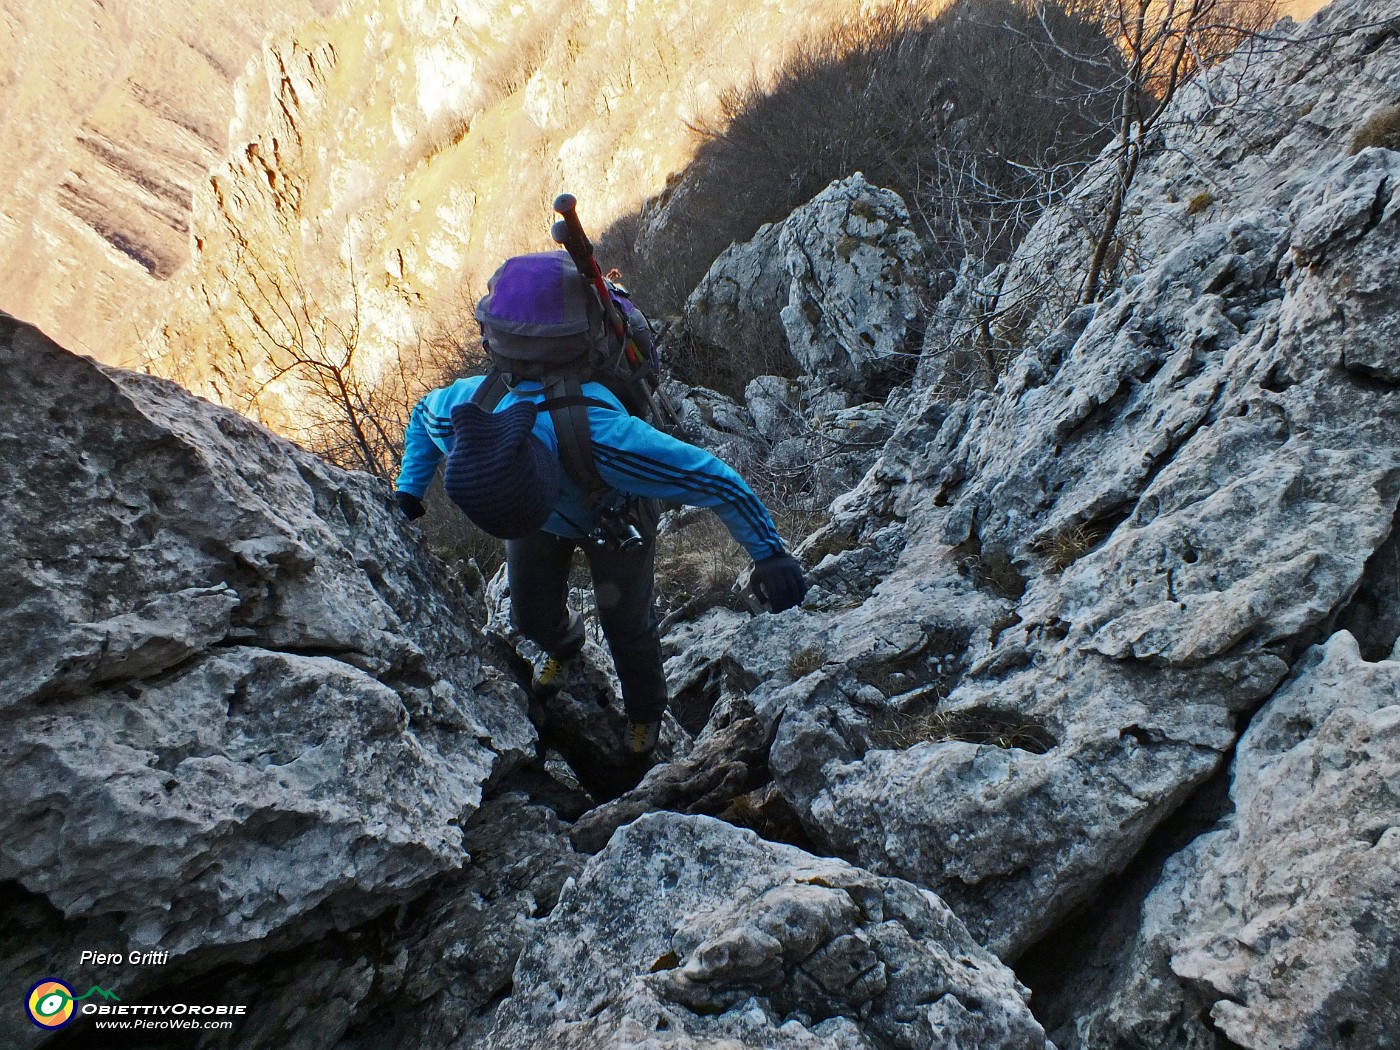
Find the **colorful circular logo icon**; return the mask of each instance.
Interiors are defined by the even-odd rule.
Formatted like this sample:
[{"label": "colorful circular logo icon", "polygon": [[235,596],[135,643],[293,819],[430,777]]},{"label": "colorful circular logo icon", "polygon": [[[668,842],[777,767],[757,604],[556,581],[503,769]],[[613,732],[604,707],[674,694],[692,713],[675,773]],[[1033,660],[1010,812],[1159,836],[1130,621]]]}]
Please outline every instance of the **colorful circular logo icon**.
[{"label": "colorful circular logo icon", "polygon": [[75,1011],[73,990],[64,982],[51,978],[36,983],[30,990],[27,1001],[29,1017],[34,1024],[45,1029],[55,1029],[63,1027],[72,1020]]}]

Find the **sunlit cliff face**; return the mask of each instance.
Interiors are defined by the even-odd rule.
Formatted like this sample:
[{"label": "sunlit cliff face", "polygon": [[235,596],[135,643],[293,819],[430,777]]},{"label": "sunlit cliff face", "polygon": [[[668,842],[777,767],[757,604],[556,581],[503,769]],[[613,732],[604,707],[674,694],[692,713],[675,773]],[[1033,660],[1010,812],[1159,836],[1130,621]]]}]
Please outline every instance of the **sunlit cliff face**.
[{"label": "sunlit cliff face", "polygon": [[227,402],[256,367],[230,362],[230,346],[281,341],[276,302],[310,302],[358,339],[357,364],[373,373],[408,348],[462,330],[461,323],[502,257],[550,247],[551,200],[564,189],[579,196],[581,217],[595,234],[657,192],[689,161],[697,139],[692,126],[709,113],[720,90],[775,66],[798,40],[851,10],[844,0],[730,4],[553,0],[527,6],[497,2],[418,4],[385,0],[355,0],[334,18],[308,24],[269,47],[259,67],[239,84],[229,159],[196,194],[193,221],[196,251],[164,326],[150,344],[160,370]]},{"label": "sunlit cliff face", "polygon": [[[772,69],[804,35],[851,12],[850,0],[763,0],[738,4],[675,0],[540,0],[529,4],[492,0],[221,0],[216,4],[138,0],[103,7],[84,0],[0,0],[0,42],[15,61],[0,94],[0,308],[36,322],[64,343],[108,360],[147,363],[226,400],[246,367],[229,348],[256,344],[254,328],[277,328],[276,300],[312,303],[354,329],[364,363],[389,360],[398,349],[455,326],[500,258],[513,252],[548,248],[549,200],[563,188],[578,195],[584,222],[597,231],[661,190],[691,157],[695,133],[724,87]],[[1320,7],[1320,0],[1299,0],[1289,10],[1300,17]]]},{"label": "sunlit cliff face", "polygon": [[173,277],[189,258],[190,203],[196,188],[226,153],[234,84],[268,35],[334,9],[335,0],[222,0],[212,3],[130,0],[108,5],[82,0],[0,0],[0,229],[0,308],[40,325],[75,349],[110,359],[140,331],[152,290]]},{"label": "sunlit cliff face", "polygon": [[[677,3],[468,0],[278,0],[222,0],[218,5],[135,0],[120,6],[65,0],[42,5],[0,0],[5,50],[18,56],[0,109],[0,264],[6,273],[0,306],[103,359],[173,359],[188,380],[209,379],[227,333],[208,331],[209,314],[246,296],[238,275],[261,266],[322,300],[358,304],[366,346],[378,350],[418,335],[478,286],[503,254],[548,246],[549,200],[565,187],[580,196],[584,218],[597,229],[659,189],[687,160],[695,135],[687,125],[706,114],[718,90],[778,63],[793,40],[851,10],[846,2]],[[155,318],[166,320],[154,338],[145,334]]]}]

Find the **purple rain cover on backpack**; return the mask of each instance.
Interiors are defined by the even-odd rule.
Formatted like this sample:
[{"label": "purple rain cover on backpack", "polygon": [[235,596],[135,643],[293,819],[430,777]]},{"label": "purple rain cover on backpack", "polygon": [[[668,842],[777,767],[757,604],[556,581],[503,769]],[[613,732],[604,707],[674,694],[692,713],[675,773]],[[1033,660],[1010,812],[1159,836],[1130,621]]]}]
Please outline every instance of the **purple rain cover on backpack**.
[{"label": "purple rain cover on backpack", "polygon": [[552,366],[574,363],[594,349],[607,347],[601,309],[592,290],[565,251],[517,255],[505,261],[488,282],[488,294],[480,300],[475,314],[491,352],[506,370],[528,375]]}]

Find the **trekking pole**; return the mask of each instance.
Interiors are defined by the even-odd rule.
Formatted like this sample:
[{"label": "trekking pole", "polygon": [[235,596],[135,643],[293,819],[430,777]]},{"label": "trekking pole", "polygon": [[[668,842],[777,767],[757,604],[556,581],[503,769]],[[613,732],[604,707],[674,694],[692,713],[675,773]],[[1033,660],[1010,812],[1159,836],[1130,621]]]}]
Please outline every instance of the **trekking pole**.
[{"label": "trekking pole", "polygon": [[650,406],[653,419],[662,423],[664,427],[673,428],[679,425],[679,414],[660,388],[659,378],[651,360],[644,361],[635,341],[630,337],[626,320],[613,298],[601,268],[593,252],[593,247],[583,228],[576,211],[577,201],[575,195],[564,193],[554,198],[553,209],[562,217],[552,225],[551,238],[567,251],[581,275],[591,283],[604,312],[605,320],[621,343],[629,366],[635,372],[646,369],[646,381],[641,384]]},{"label": "trekking pole", "polygon": [[564,193],[556,197],[552,208],[563,217],[553,225],[552,238],[567,251],[581,274],[591,282],[602,306],[606,320],[616,336],[623,342],[629,365],[635,368],[641,363],[635,344],[629,339],[625,320],[613,300],[600,266],[593,253],[593,247],[582,226],[576,211],[577,199],[571,194]]}]

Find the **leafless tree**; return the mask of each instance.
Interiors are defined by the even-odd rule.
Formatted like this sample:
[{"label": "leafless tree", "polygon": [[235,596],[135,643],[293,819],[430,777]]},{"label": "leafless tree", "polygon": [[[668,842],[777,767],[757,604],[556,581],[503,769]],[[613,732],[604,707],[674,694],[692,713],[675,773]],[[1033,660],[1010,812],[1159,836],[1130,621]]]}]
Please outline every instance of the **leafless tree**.
[{"label": "leafless tree", "polygon": [[290,252],[291,236],[284,228],[284,236],[257,250],[244,238],[233,236],[230,259],[216,268],[217,282],[203,290],[226,350],[209,358],[215,381],[236,407],[280,430],[339,466],[362,470],[389,481],[396,474],[409,415],[419,395],[444,377],[459,370],[462,350],[441,336],[418,340],[415,346],[401,348],[371,369],[365,359],[364,321],[359,275],[353,261],[320,282],[325,291],[313,293]]},{"label": "leafless tree", "polygon": [[1098,300],[1105,289],[1105,274],[1119,245],[1119,229],[1128,192],[1179,89],[1194,77],[1246,46],[1278,17],[1276,0],[1084,0],[1072,10],[1100,25],[1112,49],[1097,55],[1085,54],[1056,40],[1052,27],[1047,24],[1045,36],[1060,53],[1074,57],[1079,66],[1117,70],[1105,89],[1113,96],[1113,170],[1101,221],[1091,235],[1091,252],[1079,301],[1087,304]]}]

